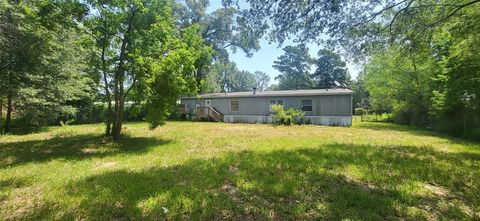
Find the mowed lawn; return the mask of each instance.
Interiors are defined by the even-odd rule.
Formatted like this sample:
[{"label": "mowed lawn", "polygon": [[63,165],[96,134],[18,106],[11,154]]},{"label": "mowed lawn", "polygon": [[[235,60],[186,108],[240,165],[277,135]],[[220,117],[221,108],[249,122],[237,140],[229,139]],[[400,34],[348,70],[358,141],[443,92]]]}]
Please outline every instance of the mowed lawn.
[{"label": "mowed lawn", "polygon": [[137,123],[125,125],[126,137],[117,145],[102,138],[103,125],[87,125],[50,128],[46,131],[22,136],[0,136],[0,220],[192,220],[308,220],[312,219],[391,220],[433,220],[442,219],[463,220],[480,219],[480,144],[452,138],[408,127],[377,123],[357,123],[351,127],[295,126],[290,127],[267,125],[190,122],[168,122],[164,127],[149,131],[147,124]]}]

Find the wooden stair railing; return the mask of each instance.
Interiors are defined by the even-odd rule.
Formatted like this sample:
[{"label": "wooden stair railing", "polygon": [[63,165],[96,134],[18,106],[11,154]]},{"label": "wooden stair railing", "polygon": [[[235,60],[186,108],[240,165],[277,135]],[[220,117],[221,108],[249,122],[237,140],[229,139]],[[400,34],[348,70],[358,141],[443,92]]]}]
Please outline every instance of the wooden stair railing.
[{"label": "wooden stair railing", "polygon": [[223,117],[224,117],[222,113],[216,109],[211,107],[197,107],[197,111],[196,113],[198,118],[209,118],[210,120],[217,121],[223,121]]},{"label": "wooden stair railing", "polygon": [[210,108],[210,112],[212,117],[216,119],[215,120],[220,122],[221,120],[223,123],[224,117],[224,115],[214,107],[212,108]]}]

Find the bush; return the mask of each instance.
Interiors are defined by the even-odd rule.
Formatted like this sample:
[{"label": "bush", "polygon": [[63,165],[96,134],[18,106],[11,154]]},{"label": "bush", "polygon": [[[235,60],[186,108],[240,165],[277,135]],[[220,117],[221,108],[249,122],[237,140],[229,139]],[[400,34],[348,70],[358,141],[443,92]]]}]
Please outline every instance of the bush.
[{"label": "bush", "polygon": [[306,123],[305,114],[302,110],[294,109],[295,108],[290,108],[286,111],[285,111],[283,106],[281,105],[275,105],[271,108],[277,113],[273,115],[274,120],[275,118],[275,123],[278,124],[289,126],[295,124],[304,124]]},{"label": "bush", "polygon": [[364,115],[368,114],[368,111],[366,109],[362,108],[355,108],[354,110],[354,114],[357,115]]}]

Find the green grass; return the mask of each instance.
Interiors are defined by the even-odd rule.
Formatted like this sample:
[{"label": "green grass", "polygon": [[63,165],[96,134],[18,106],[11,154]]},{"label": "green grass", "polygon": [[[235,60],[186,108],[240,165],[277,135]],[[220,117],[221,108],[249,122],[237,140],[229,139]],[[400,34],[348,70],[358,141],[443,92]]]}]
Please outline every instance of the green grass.
[{"label": "green grass", "polygon": [[125,129],[126,136],[121,143],[112,143],[102,138],[103,125],[90,125],[54,127],[40,133],[18,136],[12,135],[0,137],[0,220],[179,220],[183,219],[206,220],[307,220],[311,219],[392,220],[433,220],[442,219],[463,220],[480,219],[480,144],[460,140],[413,128],[379,123],[356,123],[353,127],[285,126],[186,122],[170,122],[156,130],[148,130],[146,124],[126,124]]}]

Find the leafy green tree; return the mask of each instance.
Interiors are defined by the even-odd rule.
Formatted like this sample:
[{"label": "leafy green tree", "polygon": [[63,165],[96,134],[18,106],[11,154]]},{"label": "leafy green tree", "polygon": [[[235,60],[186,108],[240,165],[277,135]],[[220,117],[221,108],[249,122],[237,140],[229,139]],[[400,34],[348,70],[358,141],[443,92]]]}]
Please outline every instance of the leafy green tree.
[{"label": "leafy green tree", "polygon": [[[377,44],[388,44],[395,41],[402,41],[407,33],[414,29],[416,30],[411,38],[427,40],[429,35],[434,28],[442,25],[454,17],[462,17],[466,9],[478,7],[480,0],[443,0],[439,1],[427,0],[394,0],[388,1],[368,0],[360,3],[356,0],[340,0],[290,1],[274,0],[270,1],[258,0],[246,0],[249,4],[249,19],[261,30],[268,28],[270,39],[282,42],[292,37],[301,42],[314,41],[327,47],[343,46],[355,57],[362,58],[363,54],[357,52],[373,52],[379,48]],[[239,2],[238,0],[228,1],[231,5]]]},{"label": "leafy green tree", "polygon": [[435,74],[435,67],[428,50],[411,54],[407,56],[402,52],[403,48],[399,46],[395,46],[376,54],[366,68],[365,82],[372,99],[372,105],[375,111],[380,112],[394,112],[396,121],[400,123],[424,126],[428,124],[430,119],[428,113],[430,106],[432,86],[428,83]]},{"label": "leafy green tree", "polygon": [[342,85],[345,84],[345,85],[349,84],[350,77],[346,68],[346,64],[339,55],[327,49],[323,49],[318,52],[318,58],[315,63],[317,67],[316,71],[311,75],[315,80],[317,84],[316,88],[331,88],[336,87],[335,81]]},{"label": "leafy green tree", "polygon": [[[369,93],[371,106],[377,112],[393,112],[395,122],[439,128],[457,134],[474,134],[480,138],[480,118],[478,108],[478,77],[478,53],[477,53],[480,5],[478,0],[439,1],[422,0],[367,1],[360,4],[355,0],[335,1],[326,0],[310,1],[272,1],[248,0],[250,19],[258,24],[257,28],[262,29],[268,24],[269,39],[282,43],[291,37],[300,42],[315,42],[329,49],[340,49],[351,57],[368,61],[362,81],[357,81],[353,87],[357,91],[362,91],[363,84]],[[332,76],[325,75],[323,82],[332,81]],[[357,99],[358,106],[363,102]],[[239,1],[229,1],[233,4]]]},{"label": "leafy green tree", "polygon": [[[175,10],[181,27],[187,27],[194,24],[199,25],[199,32],[207,45],[213,48],[215,52],[211,59],[207,60],[201,60],[196,64],[197,68],[196,73],[197,82],[202,92],[210,91],[217,86],[212,82],[211,71],[218,73],[218,67],[228,66],[229,58],[228,50],[232,50],[234,53],[238,50],[243,51],[248,57],[260,48],[259,39],[262,34],[259,29],[252,28],[246,16],[247,10],[239,10],[238,7],[226,5],[210,13],[207,13],[207,8],[211,2],[207,0],[187,0],[185,1],[178,1],[175,5]],[[217,70],[211,70],[216,68]]]},{"label": "leafy green tree", "polygon": [[252,88],[256,87],[256,82],[255,75],[250,72],[246,71],[241,71],[237,70],[235,71],[230,73],[227,77],[227,83],[226,85],[227,91],[232,92],[246,91],[250,91],[253,89]]},{"label": "leafy green tree", "polygon": [[83,11],[82,7],[74,2],[30,1],[13,2],[1,1],[0,6],[0,14],[2,22],[2,29],[8,31],[2,36],[3,42],[0,57],[0,65],[3,69],[0,73],[0,96],[7,98],[7,110],[4,131],[9,132],[11,124],[11,119],[14,112],[16,118],[22,118],[24,126],[37,125],[42,125],[50,123],[62,116],[75,115],[76,108],[69,103],[90,95],[94,86],[91,76],[85,70],[85,64],[83,60],[85,54],[83,50],[75,50],[77,42],[82,40],[82,35],[76,32],[72,24],[66,21],[80,18]]},{"label": "leafy green tree", "polygon": [[480,15],[480,7],[465,9],[462,17],[456,17],[439,31],[435,32],[433,39],[434,42],[433,53],[435,61],[439,64],[435,75],[432,84],[434,88],[432,92],[432,106],[430,114],[435,118],[436,126],[446,131],[456,135],[463,134],[467,136],[480,138],[480,88],[478,88],[480,76],[478,59],[480,59],[480,37],[477,31],[480,27],[480,25],[475,17]]},{"label": "leafy green tree", "polygon": [[312,82],[309,75],[309,71],[313,60],[310,56],[307,47],[303,44],[296,46],[288,46],[284,48],[284,54],[279,57],[274,63],[273,67],[278,70],[281,74],[275,79],[279,81],[278,87],[282,90],[297,89],[306,89],[312,87]]},{"label": "leafy green tree", "polygon": [[370,94],[366,87],[365,82],[365,76],[364,72],[360,72],[355,81],[352,82],[353,98],[352,96],[353,109],[361,108],[361,109],[365,110],[369,110],[371,109],[370,98]]},{"label": "leafy green tree", "polygon": [[255,71],[254,74],[256,83],[255,86],[258,90],[263,91],[267,89],[270,81],[270,77],[267,74],[267,73],[259,71]]},{"label": "leafy green tree", "polygon": [[[100,1],[92,0],[85,2],[90,10],[88,20],[84,22],[86,32],[91,33],[101,54],[98,59],[98,71],[103,74],[105,94],[109,103],[113,103],[113,109],[107,112],[112,116],[106,117],[112,121],[111,132],[114,140],[119,140],[121,133],[124,116],[125,101],[129,99],[145,103],[148,113],[146,119],[153,128],[163,124],[166,118],[174,111],[176,102],[183,93],[196,93],[197,89],[195,78],[195,72],[198,62],[209,59],[212,52],[210,48],[204,45],[204,41],[199,34],[199,27],[195,25],[179,28],[173,13],[173,4],[167,0],[157,0],[146,3],[138,1]],[[106,135],[110,134],[108,119]]]},{"label": "leafy green tree", "polygon": [[250,91],[255,86],[258,90],[266,90],[270,81],[270,77],[265,73],[260,71],[256,71],[252,74],[251,72],[239,70],[234,62],[223,63],[219,62],[214,64],[208,73],[206,77],[205,82],[203,86],[207,86],[203,92],[205,93],[222,92]]},{"label": "leafy green tree", "polygon": [[277,85],[279,84],[273,84],[269,86],[266,90],[271,91],[276,91],[280,90],[279,86]]}]

